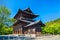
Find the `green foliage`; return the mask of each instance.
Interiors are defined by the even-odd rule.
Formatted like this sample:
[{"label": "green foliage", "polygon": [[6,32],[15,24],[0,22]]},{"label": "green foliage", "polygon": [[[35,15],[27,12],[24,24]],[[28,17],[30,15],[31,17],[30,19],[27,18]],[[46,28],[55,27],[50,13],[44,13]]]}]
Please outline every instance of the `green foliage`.
[{"label": "green foliage", "polygon": [[13,29],[12,29],[11,25],[13,24],[14,20],[15,19],[10,18],[10,13],[11,15],[10,10],[3,6],[0,6],[0,35],[5,34],[6,35],[7,34],[11,34]]},{"label": "green foliage", "polygon": [[12,29],[13,31],[12,27],[10,27],[4,26],[2,29],[2,31],[0,33],[2,35],[12,34]]},{"label": "green foliage", "polygon": [[45,27],[42,28],[42,33],[47,34],[60,34],[60,17],[59,19],[49,22],[47,22]]},{"label": "green foliage", "polygon": [[1,6],[0,9],[0,24],[6,24],[7,21],[8,23],[9,14],[10,16],[10,11],[5,7]]}]

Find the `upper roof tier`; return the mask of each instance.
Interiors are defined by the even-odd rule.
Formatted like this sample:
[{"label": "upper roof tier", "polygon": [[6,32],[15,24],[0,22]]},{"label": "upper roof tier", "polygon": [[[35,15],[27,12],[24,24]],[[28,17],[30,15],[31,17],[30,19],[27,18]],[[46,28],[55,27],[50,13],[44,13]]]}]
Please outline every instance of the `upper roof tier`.
[{"label": "upper roof tier", "polygon": [[28,12],[32,14],[33,12],[29,9],[31,8],[28,8],[23,11]]},{"label": "upper roof tier", "polygon": [[28,18],[32,19],[38,17],[38,15],[33,14],[31,10],[29,9],[31,8],[28,8],[24,10],[19,9],[17,13],[14,17],[16,19],[22,17]]}]

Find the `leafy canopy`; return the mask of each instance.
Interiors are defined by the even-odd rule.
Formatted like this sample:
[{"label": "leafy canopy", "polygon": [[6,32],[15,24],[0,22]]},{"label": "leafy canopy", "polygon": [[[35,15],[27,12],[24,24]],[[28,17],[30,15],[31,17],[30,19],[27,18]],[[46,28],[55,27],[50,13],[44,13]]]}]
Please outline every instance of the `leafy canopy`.
[{"label": "leafy canopy", "polygon": [[13,29],[12,29],[11,25],[13,24],[14,20],[13,18],[10,18],[10,14],[11,14],[9,9],[3,6],[0,6],[0,35],[3,34],[11,34]]},{"label": "leafy canopy", "polygon": [[42,33],[49,34],[60,34],[60,18],[57,19],[49,22],[47,22],[45,27],[43,28],[42,29]]}]

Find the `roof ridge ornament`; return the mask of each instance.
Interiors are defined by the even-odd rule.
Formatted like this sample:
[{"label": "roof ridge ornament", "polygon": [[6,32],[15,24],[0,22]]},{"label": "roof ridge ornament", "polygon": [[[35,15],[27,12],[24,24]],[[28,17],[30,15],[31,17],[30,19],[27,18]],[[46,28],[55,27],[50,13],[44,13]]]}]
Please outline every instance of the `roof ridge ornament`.
[{"label": "roof ridge ornament", "polygon": [[33,13],[30,8],[26,8],[24,11],[28,12],[32,14]]}]

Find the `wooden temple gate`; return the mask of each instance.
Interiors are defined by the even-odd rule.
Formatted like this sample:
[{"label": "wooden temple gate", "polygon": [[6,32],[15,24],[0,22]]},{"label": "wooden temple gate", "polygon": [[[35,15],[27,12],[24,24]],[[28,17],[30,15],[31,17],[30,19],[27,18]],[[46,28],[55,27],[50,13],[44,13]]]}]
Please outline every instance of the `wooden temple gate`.
[{"label": "wooden temple gate", "polygon": [[40,34],[41,32],[41,27],[44,26],[45,26],[42,22],[41,20],[37,21],[33,20],[35,18],[39,16],[34,14],[33,13],[30,9],[31,8],[28,8],[24,10],[23,11],[19,9],[17,13],[14,17],[14,18],[16,21],[13,25],[13,34]]}]

